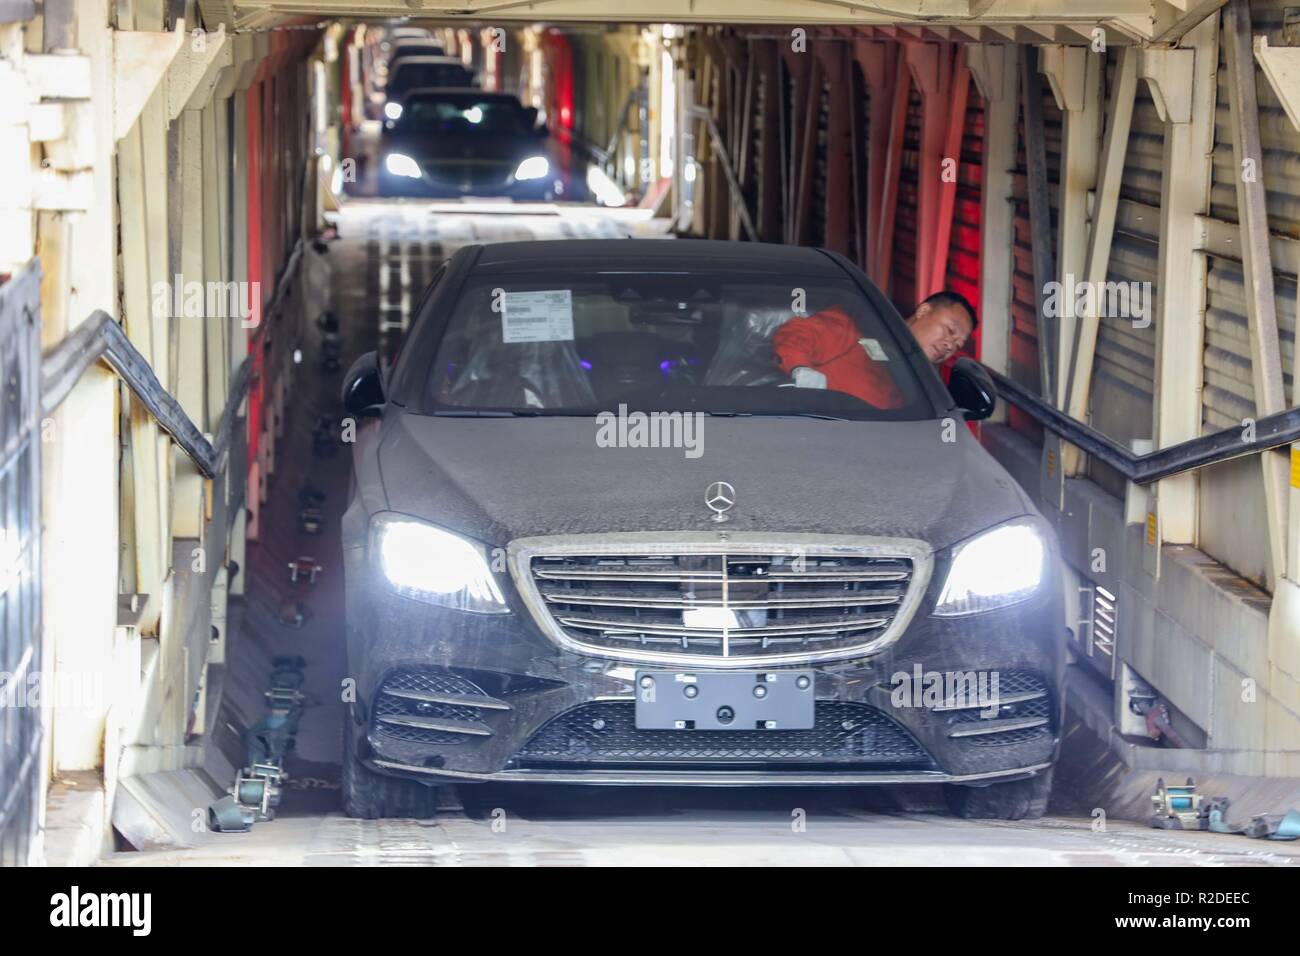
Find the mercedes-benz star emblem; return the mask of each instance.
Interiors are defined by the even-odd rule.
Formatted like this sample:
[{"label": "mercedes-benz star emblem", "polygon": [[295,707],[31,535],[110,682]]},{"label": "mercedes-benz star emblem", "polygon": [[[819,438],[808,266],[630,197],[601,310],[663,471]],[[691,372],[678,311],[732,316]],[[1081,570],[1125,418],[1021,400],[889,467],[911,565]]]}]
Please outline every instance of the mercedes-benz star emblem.
[{"label": "mercedes-benz star emblem", "polygon": [[728,520],[726,513],[734,506],[736,499],[736,493],[734,488],[730,483],[718,481],[710,484],[706,490],[705,499],[706,506],[715,513],[712,519],[717,522],[723,522]]}]

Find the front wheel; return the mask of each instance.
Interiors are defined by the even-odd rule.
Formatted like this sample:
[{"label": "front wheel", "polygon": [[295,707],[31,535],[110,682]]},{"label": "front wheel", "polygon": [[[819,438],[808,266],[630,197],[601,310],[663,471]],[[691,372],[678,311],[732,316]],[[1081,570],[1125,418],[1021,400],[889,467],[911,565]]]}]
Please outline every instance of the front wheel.
[{"label": "front wheel", "polygon": [[440,788],[405,779],[378,774],[366,767],[356,751],[355,731],[349,710],[345,709],[342,776],[341,787],[344,812],[350,817],[362,819],[397,818],[427,819],[435,815]]},{"label": "front wheel", "polygon": [[1013,820],[1041,818],[1046,811],[1052,783],[1052,768],[1030,778],[981,786],[945,785],[945,796],[952,812],[963,818]]}]

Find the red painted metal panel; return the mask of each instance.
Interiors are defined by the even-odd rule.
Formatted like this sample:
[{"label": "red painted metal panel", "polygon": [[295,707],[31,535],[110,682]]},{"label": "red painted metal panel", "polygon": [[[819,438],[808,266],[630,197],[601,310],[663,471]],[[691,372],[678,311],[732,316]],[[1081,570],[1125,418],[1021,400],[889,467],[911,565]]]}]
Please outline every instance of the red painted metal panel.
[{"label": "red painted metal panel", "polygon": [[[248,205],[247,230],[247,271],[251,289],[260,290],[263,284],[262,255],[262,106],[261,82],[254,82],[246,92],[247,152],[246,168]],[[253,374],[248,407],[248,461],[250,468],[256,463],[261,434],[264,380],[261,349],[253,348],[252,353]],[[265,297],[259,293],[253,295],[255,326],[249,333],[251,342],[261,321]],[[249,501],[255,501],[256,489],[250,489]]]}]

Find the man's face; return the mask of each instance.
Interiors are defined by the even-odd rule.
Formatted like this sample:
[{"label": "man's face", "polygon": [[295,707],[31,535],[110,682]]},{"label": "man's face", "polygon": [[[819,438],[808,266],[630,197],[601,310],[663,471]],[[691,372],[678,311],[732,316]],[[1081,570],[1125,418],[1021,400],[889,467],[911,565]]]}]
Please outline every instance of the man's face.
[{"label": "man's face", "polygon": [[946,305],[922,304],[908,320],[908,325],[931,364],[941,364],[962,348],[972,330],[972,325],[964,310],[958,306]]}]

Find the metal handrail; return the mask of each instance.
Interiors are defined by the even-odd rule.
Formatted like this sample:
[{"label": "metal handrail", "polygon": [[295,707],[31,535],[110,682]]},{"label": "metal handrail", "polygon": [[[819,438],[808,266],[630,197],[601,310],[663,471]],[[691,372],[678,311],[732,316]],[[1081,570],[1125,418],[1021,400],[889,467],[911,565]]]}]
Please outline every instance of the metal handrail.
[{"label": "metal handrail", "polygon": [[1241,428],[1230,428],[1195,438],[1142,455],[1137,454],[1087,425],[1072,418],[1034,393],[994,370],[987,369],[1002,397],[1054,434],[1116,470],[1128,480],[1143,485],[1207,466],[1273,449],[1300,441],[1300,406],[1257,419],[1254,424],[1254,440],[1245,440]]},{"label": "metal handrail", "polygon": [[[162,386],[149,363],[130,341],[122,327],[106,312],[97,309],[87,320],[44,356],[41,371],[41,401],[43,414],[48,416],[60,405],[88,369],[102,359],[117,373],[154,417],[160,426],[193,461],[205,478],[215,478],[221,473],[230,448],[239,411],[253,379],[252,356],[259,347],[269,322],[263,321],[249,343],[249,352],[232,375],[227,400],[212,441],[197,427],[177,400]],[[302,252],[302,243],[299,239],[283,269],[272,298],[263,311],[267,318],[276,313],[287,296],[289,284],[296,273]]]}]

